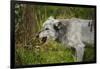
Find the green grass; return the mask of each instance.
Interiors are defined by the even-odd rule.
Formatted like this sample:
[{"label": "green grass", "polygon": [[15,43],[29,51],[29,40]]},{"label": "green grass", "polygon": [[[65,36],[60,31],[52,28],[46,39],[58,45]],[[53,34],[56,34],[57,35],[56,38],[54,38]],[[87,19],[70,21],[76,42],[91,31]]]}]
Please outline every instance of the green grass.
[{"label": "green grass", "polygon": [[26,65],[31,64],[43,64],[58,63],[71,62],[75,61],[73,59],[72,53],[70,49],[66,49],[62,44],[59,44],[53,41],[49,41],[51,42],[47,42],[47,44],[45,44],[38,48],[34,47],[28,48],[22,47],[16,48],[16,64],[19,65],[20,64],[25,65],[28,64]]},{"label": "green grass", "polygon": [[84,61],[95,61],[95,49],[93,45],[95,44],[91,44],[85,43],[86,44],[84,57],[84,59],[83,57]]},{"label": "green grass", "polygon": [[[28,48],[24,47],[20,47],[16,48],[16,65],[23,65],[38,64],[44,64],[59,63],[67,63],[74,62],[75,57],[73,56],[74,54],[73,53],[74,51],[72,49],[66,48],[61,44],[54,41],[48,41],[48,42],[43,45],[42,45],[38,47],[32,46],[34,47]],[[93,61],[94,59],[94,48],[89,46],[89,44],[86,44],[87,46],[85,49],[84,61]]]}]

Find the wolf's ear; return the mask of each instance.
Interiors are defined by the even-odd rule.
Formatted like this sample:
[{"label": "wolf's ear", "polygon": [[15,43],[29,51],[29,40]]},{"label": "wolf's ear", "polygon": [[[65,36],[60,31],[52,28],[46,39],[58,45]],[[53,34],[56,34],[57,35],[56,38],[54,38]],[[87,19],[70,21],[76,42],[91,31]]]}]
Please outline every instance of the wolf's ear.
[{"label": "wolf's ear", "polygon": [[63,25],[62,24],[59,20],[58,25],[59,26]]},{"label": "wolf's ear", "polygon": [[55,24],[53,25],[55,26],[53,26],[56,31],[60,30],[62,26],[61,22],[60,21]]},{"label": "wolf's ear", "polygon": [[57,26],[54,24],[53,27],[57,32],[59,30]]}]

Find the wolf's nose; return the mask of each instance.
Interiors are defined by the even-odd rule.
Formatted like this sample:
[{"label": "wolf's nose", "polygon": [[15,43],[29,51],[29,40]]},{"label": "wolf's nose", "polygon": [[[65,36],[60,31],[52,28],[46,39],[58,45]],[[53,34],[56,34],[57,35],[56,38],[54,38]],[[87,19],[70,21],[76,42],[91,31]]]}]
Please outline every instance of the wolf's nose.
[{"label": "wolf's nose", "polygon": [[40,38],[39,37],[40,32],[39,32],[36,34],[36,38]]}]

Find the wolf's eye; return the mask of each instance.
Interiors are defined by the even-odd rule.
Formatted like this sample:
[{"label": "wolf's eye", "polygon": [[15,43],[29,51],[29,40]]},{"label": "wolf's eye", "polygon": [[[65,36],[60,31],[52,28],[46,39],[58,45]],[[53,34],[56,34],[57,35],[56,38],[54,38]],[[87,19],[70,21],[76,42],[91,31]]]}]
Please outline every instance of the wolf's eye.
[{"label": "wolf's eye", "polygon": [[49,30],[49,28],[45,28],[45,30]]}]

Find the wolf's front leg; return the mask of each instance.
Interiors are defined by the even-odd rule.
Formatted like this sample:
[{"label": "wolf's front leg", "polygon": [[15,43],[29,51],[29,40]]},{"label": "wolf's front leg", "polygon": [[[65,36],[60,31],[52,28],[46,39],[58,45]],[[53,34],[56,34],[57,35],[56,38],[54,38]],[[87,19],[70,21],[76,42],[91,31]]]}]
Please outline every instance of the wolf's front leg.
[{"label": "wolf's front leg", "polygon": [[78,45],[76,48],[75,46],[76,53],[75,54],[76,58],[76,62],[80,62],[83,61],[84,51],[84,44],[82,44]]}]

